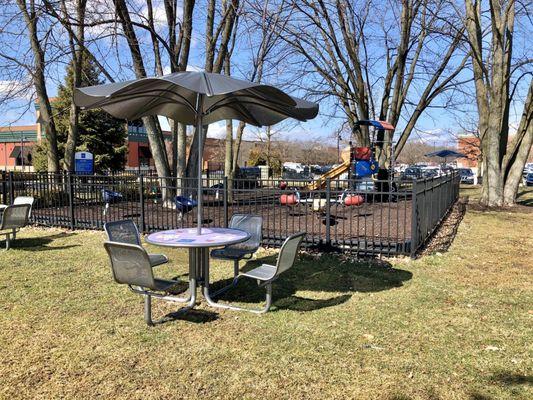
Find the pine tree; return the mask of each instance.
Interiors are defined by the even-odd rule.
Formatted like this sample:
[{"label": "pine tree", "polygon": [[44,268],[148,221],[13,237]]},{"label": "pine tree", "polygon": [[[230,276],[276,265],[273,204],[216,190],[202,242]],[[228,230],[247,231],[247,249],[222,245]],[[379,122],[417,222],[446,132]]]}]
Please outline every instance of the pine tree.
[{"label": "pine tree", "polygon": [[[88,151],[94,154],[95,171],[100,172],[110,170],[115,171],[124,169],[127,149],[126,142],[127,133],[125,121],[115,118],[101,109],[80,111],[79,124],[79,135],[76,151]],[[72,94],[73,70],[72,65],[68,66],[65,79],[65,83],[59,86],[58,96],[53,105],[56,115],[56,121],[58,133],[58,143],[61,156],[63,160],[66,140],[68,135],[69,117],[69,111]],[[98,70],[92,61],[85,58],[82,67],[82,86],[90,86],[105,83],[100,79]]]}]

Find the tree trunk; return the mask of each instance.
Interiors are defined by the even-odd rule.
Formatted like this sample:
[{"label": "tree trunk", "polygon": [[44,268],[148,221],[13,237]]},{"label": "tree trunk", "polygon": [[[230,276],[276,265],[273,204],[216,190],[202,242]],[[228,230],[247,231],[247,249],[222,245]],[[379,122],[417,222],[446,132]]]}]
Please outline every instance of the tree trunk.
[{"label": "tree trunk", "polygon": [[505,205],[509,206],[514,205],[516,201],[516,197],[519,185],[522,178],[522,173],[533,143],[533,122],[530,120],[527,133],[524,137],[517,153],[516,158],[512,164],[506,179],[504,189],[504,196],[503,201]]},{"label": "tree trunk", "polygon": [[[152,116],[142,117],[143,124],[146,129],[151,152],[153,157],[158,176],[168,178],[171,176],[164,138],[157,118]],[[113,0],[115,5],[116,12],[119,19],[131,53],[133,68],[138,79],[146,77],[146,71],[138,41],[125,0]],[[169,206],[173,205],[172,196],[173,190],[168,189],[173,187],[171,179],[164,179],[162,182],[162,194],[163,202]]]},{"label": "tree trunk", "polygon": [[[64,169],[71,172],[75,172],[75,153],[79,135],[79,108],[75,105],[73,96],[75,88],[80,86],[84,55],[82,47],[84,44],[84,27],[86,4],[86,0],[78,0],[76,3],[77,18],[79,23],[77,26],[77,31],[75,36],[73,30],[69,30],[69,39],[72,56],[73,71],[72,96],[69,114],[69,127],[67,139],[65,146],[64,159]],[[68,11],[65,3],[63,0],[62,7],[66,19],[68,22]]]},{"label": "tree trunk", "polygon": [[28,32],[28,37],[34,58],[34,71],[32,75],[33,83],[35,88],[39,110],[39,122],[45,135],[48,147],[47,151],[48,159],[48,171],[56,173],[60,170],[59,161],[59,155],[57,143],[57,134],[53,117],[52,109],[47,92],[45,76],[45,70],[46,64],[44,51],[41,46],[37,31],[38,15],[36,12],[34,3],[30,3],[31,10],[28,13],[26,2],[22,0],[17,0],[17,3],[23,15]]},{"label": "tree trunk", "polygon": [[524,109],[516,135],[515,139],[504,161],[505,171],[504,175],[505,179],[504,194],[504,204],[509,206],[515,204],[517,191],[522,177],[523,169],[530,153],[533,142],[533,80],[531,80],[527,98],[524,104]]},{"label": "tree trunk", "polygon": [[176,175],[178,178],[182,178],[185,176],[187,156],[186,155],[187,142],[186,129],[186,125],[180,123],[178,124],[177,141],[177,164]]},{"label": "tree trunk", "polygon": [[226,128],[225,151],[225,155],[224,174],[228,179],[227,198],[228,202],[233,203],[233,177],[232,173],[233,169],[233,146],[234,148],[233,139],[233,127],[232,120],[226,120]]}]

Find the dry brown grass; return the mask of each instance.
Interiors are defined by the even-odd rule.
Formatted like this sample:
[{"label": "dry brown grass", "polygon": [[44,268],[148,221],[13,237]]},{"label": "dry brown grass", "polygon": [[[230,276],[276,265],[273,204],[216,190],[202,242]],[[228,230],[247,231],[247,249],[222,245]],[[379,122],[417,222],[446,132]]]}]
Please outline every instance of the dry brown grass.
[{"label": "dry brown grass", "polygon": [[[448,252],[417,259],[389,259],[392,267],[353,262],[328,255],[320,258],[306,256],[274,286],[275,310],[263,316],[224,311],[215,313],[202,304],[197,312],[151,329],[142,321],[142,299],[113,283],[102,245],[103,232],[65,232],[54,229],[25,228],[13,250],[0,254],[0,345],[3,353],[0,368],[0,398],[141,398],[146,399],[189,398],[347,399],[521,399],[532,398],[532,246],[531,230],[533,213],[468,211]],[[185,272],[185,254],[180,251],[168,251],[172,264],[157,271],[168,277]],[[247,303],[259,302],[260,293],[250,284],[227,297]],[[230,264],[214,263],[215,279],[230,278]],[[156,316],[173,311],[172,305],[154,301]],[[271,256],[271,252],[262,251],[259,258]]]}]

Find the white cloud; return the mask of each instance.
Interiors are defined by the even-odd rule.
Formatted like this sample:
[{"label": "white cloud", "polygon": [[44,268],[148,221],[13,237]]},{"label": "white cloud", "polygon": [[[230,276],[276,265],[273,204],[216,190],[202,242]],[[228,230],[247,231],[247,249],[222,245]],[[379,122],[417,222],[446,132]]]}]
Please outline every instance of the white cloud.
[{"label": "white cloud", "polygon": [[225,138],[226,134],[226,130],[225,121],[220,121],[209,125],[209,127],[207,135],[208,138],[215,138],[220,139]]},{"label": "white cloud", "polygon": [[32,96],[33,91],[33,87],[29,81],[26,82],[17,80],[0,80],[0,99],[5,98],[11,100],[30,100]]}]

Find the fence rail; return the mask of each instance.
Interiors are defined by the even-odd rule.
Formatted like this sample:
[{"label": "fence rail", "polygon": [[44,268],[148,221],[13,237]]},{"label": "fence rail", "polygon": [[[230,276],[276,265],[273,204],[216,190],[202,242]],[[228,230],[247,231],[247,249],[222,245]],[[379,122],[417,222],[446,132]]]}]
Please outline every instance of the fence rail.
[{"label": "fence rail", "polygon": [[[433,233],[458,197],[459,176],[454,173],[436,178],[410,182],[394,181],[327,180],[321,189],[315,190],[306,189],[309,182],[274,179],[256,180],[234,179],[230,189],[230,180],[224,176],[204,177],[202,198],[204,206],[203,225],[208,226],[226,226],[233,213],[248,213],[263,216],[263,245],[279,246],[288,235],[301,231],[307,232],[305,245],[338,249],[365,255],[414,255]],[[16,196],[32,196],[36,199],[31,218],[31,223],[75,229],[102,229],[105,222],[123,219],[134,219],[142,232],[196,226],[196,211],[176,208],[176,196],[196,199],[196,178],[165,178],[132,174],[118,174],[110,176],[38,173],[2,172],[0,176],[0,203],[11,204]]]}]

